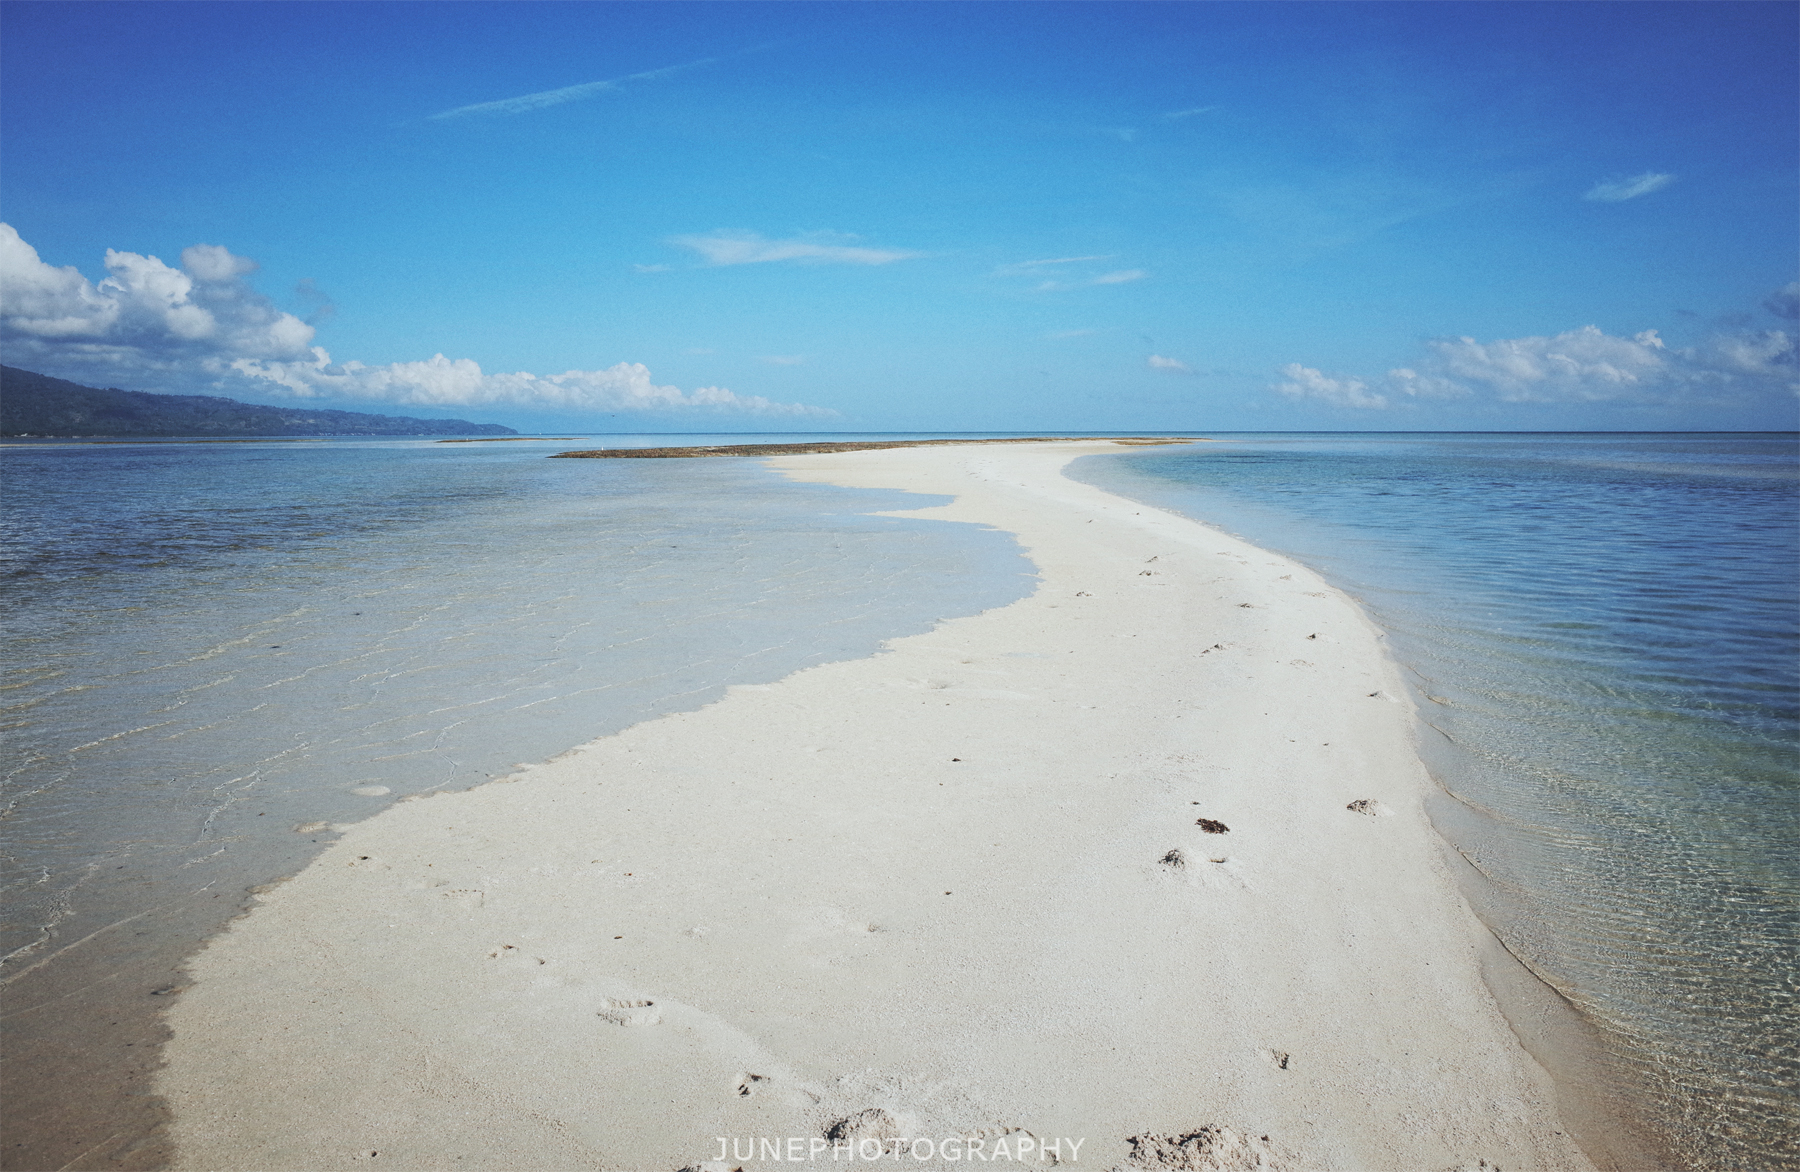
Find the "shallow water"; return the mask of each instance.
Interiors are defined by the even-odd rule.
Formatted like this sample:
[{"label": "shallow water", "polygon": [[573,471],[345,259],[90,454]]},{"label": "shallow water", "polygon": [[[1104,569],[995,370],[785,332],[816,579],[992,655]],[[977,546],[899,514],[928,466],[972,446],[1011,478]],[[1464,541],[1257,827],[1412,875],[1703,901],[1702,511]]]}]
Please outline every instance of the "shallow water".
[{"label": "shallow water", "polygon": [[[347,824],[412,794],[467,787],[659,714],[701,707],[731,684],[772,681],[812,664],[873,654],[883,641],[1029,594],[1032,570],[1009,535],[978,527],[868,515],[941,503],[939,497],[795,484],[751,460],[546,460],[550,450],[597,446],[597,437],[567,444],[380,441],[19,446],[0,452],[6,492],[0,714],[7,736],[3,945],[12,1108],[5,1167],[153,1167],[164,1157],[145,1080],[162,1034],[155,1010],[180,986],[183,958],[241,907],[249,890],[297,871]],[[636,446],[709,442],[709,436],[613,438]]]},{"label": "shallow water", "polygon": [[1800,623],[1800,448],[1792,435],[1219,435],[1223,442],[1078,463],[1077,478],[1214,524],[1311,565],[1361,600],[1412,673],[1429,733],[1422,746],[1446,794],[1433,819],[1481,877],[1471,888],[1479,910],[1506,944],[1598,1026],[1601,1066],[1658,1143],[1686,1167],[1744,1172],[1800,1165]]}]

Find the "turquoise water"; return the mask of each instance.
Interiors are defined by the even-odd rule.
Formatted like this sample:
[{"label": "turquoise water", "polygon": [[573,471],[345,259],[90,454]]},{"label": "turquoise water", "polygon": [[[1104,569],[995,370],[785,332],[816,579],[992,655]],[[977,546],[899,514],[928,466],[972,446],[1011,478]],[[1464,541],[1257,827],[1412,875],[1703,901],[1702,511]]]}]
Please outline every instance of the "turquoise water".
[{"label": "turquoise water", "polygon": [[1017,599],[1032,590],[1031,568],[1009,535],[977,526],[868,516],[943,502],[940,498],[792,483],[754,460],[546,460],[552,450],[741,441],[745,436],[591,437],[564,444],[357,440],[214,444],[34,444],[0,450],[5,492],[0,711],[6,738],[1,942],[11,1103],[5,1167],[153,1167],[163,1158],[145,1078],[161,1036],[156,1010],[182,981],[182,960],[242,907],[251,889],[296,872],[345,825],[413,794],[468,787],[664,712],[700,708],[732,684],[772,681],[812,664],[873,654],[885,640]]},{"label": "turquoise water", "polygon": [[1800,1169],[1800,555],[1800,447],[1792,434],[1333,435],[1219,435],[1221,442],[1078,463],[1072,474],[1109,489],[1198,518],[1310,564],[1361,601],[1412,675],[1426,727],[1421,744],[1444,790],[1433,819],[1471,866],[1471,893],[1482,915],[1510,948],[1597,1027],[1600,1069],[1675,1164],[1700,1169]]},{"label": "turquoise water", "polygon": [[[808,664],[870,654],[883,640],[1020,597],[1032,584],[1011,537],[977,528],[867,516],[933,499],[790,483],[753,461],[546,461],[561,448],[739,441],[747,437],[675,436],[449,445],[407,440],[205,445],[31,445],[0,450],[6,496],[0,694],[6,740],[4,977],[12,1121],[4,1167],[155,1167],[159,1106],[146,1094],[165,991],[180,985],[182,959],[242,906],[246,890],[296,871],[342,826],[413,793],[468,786],[660,712],[699,707],[732,683],[770,681]],[[1796,444],[1792,436],[1265,436],[1081,462],[1078,476],[1196,516],[1313,564],[1361,599],[1415,675],[1445,796],[1434,817],[1481,877],[1475,902],[1502,937],[1600,1026],[1606,1070],[1687,1167],[1730,1169],[1800,1167],[1795,1033],[1800,905],[1795,744]]]}]

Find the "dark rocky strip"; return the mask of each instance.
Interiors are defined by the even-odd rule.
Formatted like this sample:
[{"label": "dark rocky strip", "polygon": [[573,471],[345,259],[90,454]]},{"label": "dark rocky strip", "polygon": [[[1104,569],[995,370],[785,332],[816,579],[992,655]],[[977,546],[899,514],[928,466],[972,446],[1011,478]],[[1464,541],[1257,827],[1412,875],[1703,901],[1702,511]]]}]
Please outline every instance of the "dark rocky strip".
[{"label": "dark rocky strip", "polygon": [[1109,442],[1129,446],[1144,446],[1196,442],[1191,438],[1163,437],[1104,437],[1013,437],[1009,438],[787,443],[679,447],[583,450],[557,453],[548,458],[639,458],[746,457],[828,453],[956,444],[994,444],[1060,442]]}]

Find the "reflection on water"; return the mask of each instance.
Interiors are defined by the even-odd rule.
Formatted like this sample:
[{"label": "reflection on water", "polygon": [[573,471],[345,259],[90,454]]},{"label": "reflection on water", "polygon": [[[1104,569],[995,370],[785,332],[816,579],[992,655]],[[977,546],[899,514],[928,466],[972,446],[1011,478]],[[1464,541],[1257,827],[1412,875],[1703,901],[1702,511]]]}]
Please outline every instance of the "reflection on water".
[{"label": "reflection on water", "polygon": [[1791,435],[1227,435],[1222,443],[1080,464],[1076,474],[1099,485],[1198,517],[1313,565],[1362,600],[1416,677],[1424,720],[1445,735],[1424,742],[1435,773],[1459,802],[1438,812],[1440,826],[1484,877],[1476,901],[1506,942],[1599,1025],[1609,1077],[1632,1091],[1646,1122],[1688,1167],[1755,1171],[1800,1165],[1800,777],[1797,766],[1797,447]]}]

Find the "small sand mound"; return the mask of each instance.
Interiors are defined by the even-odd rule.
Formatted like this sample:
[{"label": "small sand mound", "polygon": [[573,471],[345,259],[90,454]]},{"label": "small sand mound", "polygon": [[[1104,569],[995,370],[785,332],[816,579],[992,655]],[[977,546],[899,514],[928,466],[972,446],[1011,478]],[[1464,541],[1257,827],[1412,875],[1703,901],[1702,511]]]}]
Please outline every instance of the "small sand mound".
[{"label": "small sand mound", "polygon": [[1140,1172],[1144,1169],[1173,1170],[1177,1172],[1290,1172],[1298,1166],[1293,1160],[1277,1150],[1267,1136],[1244,1136],[1227,1126],[1206,1126],[1179,1137],[1147,1135],[1128,1137],[1132,1149],[1126,1164],[1114,1172]]}]

